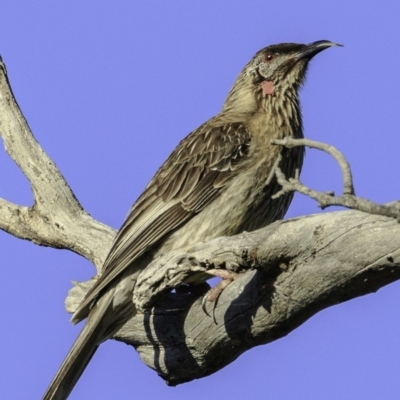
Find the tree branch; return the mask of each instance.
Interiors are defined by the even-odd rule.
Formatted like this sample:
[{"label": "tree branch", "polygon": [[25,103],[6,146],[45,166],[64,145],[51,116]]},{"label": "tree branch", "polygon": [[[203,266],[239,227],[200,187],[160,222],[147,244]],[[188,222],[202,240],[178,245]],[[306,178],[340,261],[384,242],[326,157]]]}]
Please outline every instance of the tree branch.
[{"label": "tree branch", "polygon": [[337,161],[342,171],[343,179],[343,195],[339,196],[335,196],[333,192],[324,193],[316,191],[304,185],[300,182],[298,174],[293,178],[287,178],[279,167],[279,161],[275,165],[275,175],[282,189],[272,197],[277,198],[286,193],[296,191],[312,198],[317,201],[320,208],[323,209],[330,206],[343,206],[347,208],[366,212],[371,214],[382,215],[395,218],[400,222],[400,202],[395,202],[385,205],[378,204],[366,199],[355,196],[351,172],[349,164],[343,155],[336,149],[332,146],[307,139],[296,139],[287,137],[281,140],[273,140],[272,143],[278,145],[282,145],[288,148],[299,146],[306,146],[324,151],[332,155]]},{"label": "tree branch", "polygon": [[[374,291],[400,278],[399,225],[393,218],[351,211],[305,217],[277,222],[261,230],[228,238],[221,238],[167,254],[151,263],[139,277],[134,293],[134,300],[140,311],[115,335],[116,339],[134,346],[146,364],[157,371],[169,384],[173,385],[208,375],[222,368],[250,348],[273,341],[287,334],[320,310],[343,301]],[[116,231],[93,219],[84,211],[58,169],[35,140],[12,94],[4,64],[0,62],[0,132],[7,151],[30,181],[34,197],[33,207],[23,207],[0,199],[0,228],[19,238],[30,240],[40,245],[69,249],[91,260],[99,270],[111,244]],[[225,269],[236,272],[246,272],[227,287],[218,300],[215,310],[215,319],[207,317],[201,309],[201,298],[190,293],[179,295],[170,291],[193,274],[203,273],[210,269]],[[346,206],[397,217],[399,210],[396,206],[369,205],[367,200],[356,198],[353,194],[350,170],[343,167],[345,186],[344,195],[339,197],[327,194],[321,194],[303,186],[297,179],[286,179],[277,167],[275,172],[285,192],[297,190],[317,199],[322,207],[339,203]],[[73,312],[91,285],[91,281],[77,284],[70,292],[66,302],[68,311]],[[341,159],[337,153],[330,151],[337,159]]]},{"label": "tree branch", "polygon": [[250,348],[271,342],[286,335],[322,309],[377,290],[382,287],[400,278],[400,225],[394,219],[353,211],[317,215],[277,222],[258,231],[198,244],[187,250],[173,252],[150,264],[140,277],[134,294],[135,301],[141,306],[148,306],[180,281],[175,278],[217,267],[236,271],[240,269],[250,269],[226,288],[221,295],[216,306],[214,319],[205,315],[201,308],[201,298],[190,294],[178,295],[170,292],[148,312],[137,314],[116,334],[115,339],[134,345],[144,363],[155,370],[171,386],[209,375],[224,367]]},{"label": "tree branch", "polygon": [[0,60],[0,135],[3,140],[6,151],[19,167],[30,182],[34,198],[34,205],[30,207],[21,207],[0,199],[0,229],[22,239],[30,240],[39,245],[71,250],[88,259],[100,270],[116,232],[111,228],[93,219],[82,207],[62,175],[54,163],[43,150],[34,137],[12,93],[4,63]]}]

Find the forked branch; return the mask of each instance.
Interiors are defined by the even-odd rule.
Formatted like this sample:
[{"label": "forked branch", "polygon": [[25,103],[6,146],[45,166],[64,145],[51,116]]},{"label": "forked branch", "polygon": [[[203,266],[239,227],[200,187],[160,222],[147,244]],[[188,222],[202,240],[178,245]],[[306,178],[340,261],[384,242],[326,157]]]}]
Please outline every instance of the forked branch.
[{"label": "forked branch", "polygon": [[311,189],[300,182],[298,172],[294,178],[287,178],[279,167],[279,162],[275,166],[275,174],[279,183],[283,187],[280,191],[272,197],[276,198],[286,193],[296,191],[312,198],[317,201],[319,206],[323,209],[330,206],[340,206],[373,214],[396,218],[400,223],[400,203],[396,202],[385,205],[378,204],[366,199],[355,196],[351,172],[349,164],[341,152],[340,152],[332,146],[327,144],[307,139],[296,139],[287,137],[281,140],[273,140],[272,144],[281,145],[288,148],[299,146],[306,146],[310,148],[318,149],[326,152],[334,157],[338,163],[341,169],[343,177],[343,194],[339,196],[335,196],[334,192],[321,192]]},{"label": "forked branch", "polygon": [[[169,384],[177,384],[208,375],[224,367],[250,348],[273,341],[287,334],[320,310],[343,301],[368,293],[400,278],[400,252],[399,247],[400,223],[384,216],[397,217],[399,213],[397,206],[382,206],[354,196],[350,170],[345,167],[345,190],[342,196],[317,192],[302,185],[298,179],[288,179],[283,176],[278,166],[275,171],[284,192],[296,190],[316,199],[321,207],[340,205],[365,211],[376,215],[350,211],[310,216],[287,221],[279,221],[261,230],[228,238],[221,238],[168,254],[152,262],[139,277],[134,294],[134,299],[140,310],[116,335],[116,339],[135,346],[144,362],[159,373]],[[16,162],[31,184],[34,200],[32,207],[23,207],[0,199],[0,228],[19,238],[30,240],[40,245],[71,250],[92,261],[99,271],[116,231],[90,217],[82,208],[62,175],[34,138],[11,90],[4,64],[0,62],[0,134],[10,157]],[[215,310],[215,321],[201,311],[201,298],[192,294],[178,295],[170,290],[191,274],[219,268],[237,272],[246,271],[222,293]],[[72,313],[90,286],[90,282],[77,284],[67,297],[67,310]],[[278,144],[287,146],[302,145],[321,148],[328,146],[307,141],[293,143],[289,140]],[[336,150],[329,147],[330,151],[337,159],[341,159]]]},{"label": "forked branch", "polygon": [[0,57],[0,135],[3,140],[5,149],[11,158],[15,161],[30,183],[33,194],[34,204],[30,207],[25,207],[0,199],[0,229],[22,239],[27,239],[39,245],[72,250],[91,261],[99,270],[110,247],[115,233],[113,229],[95,220],[83,209],[55,164],[44,151],[34,137],[15,99],[10,86],[5,66]]}]

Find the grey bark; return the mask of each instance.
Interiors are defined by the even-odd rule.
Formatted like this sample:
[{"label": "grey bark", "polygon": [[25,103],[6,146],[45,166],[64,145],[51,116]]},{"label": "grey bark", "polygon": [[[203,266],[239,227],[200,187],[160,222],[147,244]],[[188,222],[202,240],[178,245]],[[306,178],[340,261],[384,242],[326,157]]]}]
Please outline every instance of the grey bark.
[{"label": "grey bark", "polygon": [[[140,276],[133,297],[140,311],[116,334],[115,339],[133,345],[147,365],[156,370],[167,383],[173,385],[208,375],[224,367],[250,348],[273,341],[286,335],[316,313],[325,308],[374,291],[400,278],[400,224],[393,218],[356,211],[347,211],[303,217],[275,223],[261,230],[228,238],[221,238],[168,254],[154,261]],[[25,174],[31,185],[34,197],[33,207],[23,207],[0,199],[0,229],[22,239],[30,240],[40,245],[71,250],[92,261],[99,271],[115,234],[113,229],[93,219],[81,206],[62,175],[34,138],[10,88],[4,64],[0,63],[0,132],[7,152]],[[170,290],[191,275],[201,273],[209,269],[225,269],[236,272],[243,272],[222,294],[218,300],[211,319],[201,311],[201,298],[193,294],[176,294]],[[78,283],[70,292],[66,301],[66,309],[72,313],[92,283]]]},{"label": "grey bark", "polygon": [[13,95],[8,79],[5,66],[0,57],[0,135],[3,140],[6,151],[19,167],[31,184],[34,200],[34,204],[30,207],[19,206],[0,198],[0,229],[5,231],[19,238],[29,240],[39,245],[71,250],[93,262],[99,271],[116,232],[111,228],[93,219],[81,206],[67,183],[54,163],[44,151],[34,137]]}]

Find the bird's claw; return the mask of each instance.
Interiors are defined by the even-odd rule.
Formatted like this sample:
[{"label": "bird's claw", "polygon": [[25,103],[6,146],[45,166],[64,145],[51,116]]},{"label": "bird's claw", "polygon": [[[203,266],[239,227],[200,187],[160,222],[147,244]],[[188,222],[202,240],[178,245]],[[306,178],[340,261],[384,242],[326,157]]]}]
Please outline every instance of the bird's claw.
[{"label": "bird's claw", "polygon": [[211,316],[208,312],[206,306],[208,298],[208,293],[204,295],[202,300],[202,304],[201,304],[203,312],[209,317],[211,318]]},{"label": "bird's claw", "polygon": [[238,274],[230,271],[217,269],[207,270],[207,274],[213,275],[217,277],[221,277],[223,279],[217,285],[209,290],[204,296],[202,300],[202,309],[205,314],[210,317],[212,316],[208,312],[206,307],[207,301],[214,303],[213,314],[215,310],[217,300],[225,288],[233,281],[238,277]]}]

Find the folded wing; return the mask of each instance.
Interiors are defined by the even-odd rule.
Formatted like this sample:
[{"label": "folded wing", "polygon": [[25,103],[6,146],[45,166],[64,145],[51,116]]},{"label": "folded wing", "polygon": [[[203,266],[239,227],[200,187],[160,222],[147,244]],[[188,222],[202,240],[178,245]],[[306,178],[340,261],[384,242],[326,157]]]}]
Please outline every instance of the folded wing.
[{"label": "folded wing", "polygon": [[237,174],[247,158],[251,135],[241,123],[222,124],[218,126],[212,123],[208,122],[193,132],[183,140],[160,168],[131,209],[116,237],[104,264],[102,274],[89,292],[72,318],[72,322],[76,323],[85,318],[96,299],[111,281],[120,275],[138,258],[169,233],[183,224],[198,213],[218,196],[223,190],[229,180]]}]

